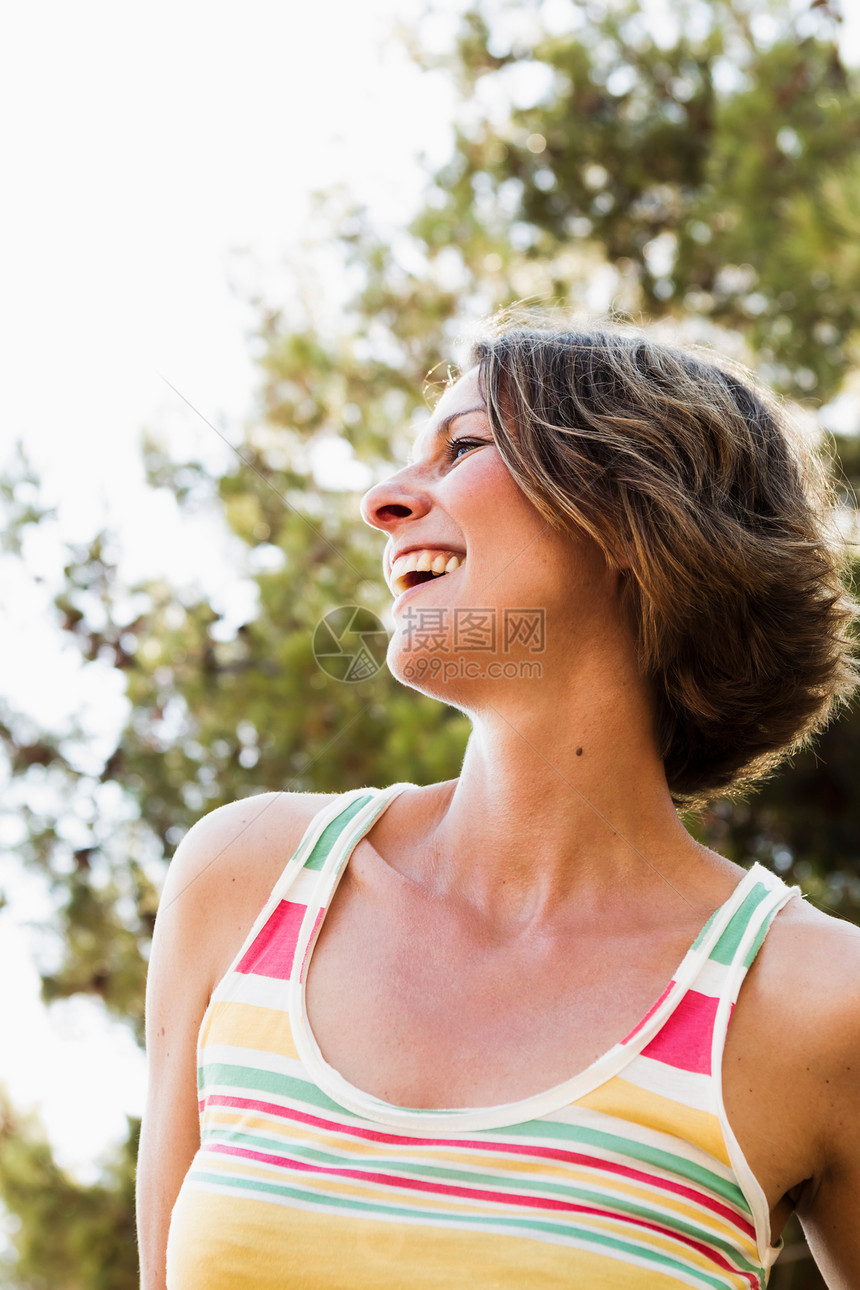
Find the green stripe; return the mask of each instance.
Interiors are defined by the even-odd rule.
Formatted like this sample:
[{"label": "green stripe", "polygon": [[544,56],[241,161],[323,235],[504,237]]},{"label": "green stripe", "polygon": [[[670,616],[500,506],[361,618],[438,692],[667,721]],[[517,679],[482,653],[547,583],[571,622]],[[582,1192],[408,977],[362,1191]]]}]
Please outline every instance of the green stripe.
[{"label": "green stripe", "polygon": [[698,950],[708,935],[713,924],[722,910],[718,908],[709,918],[697,936],[690,950]]},{"label": "green stripe", "polygon": [[[329,1098],[313,1084],[285,1074],[223,1063],[212,1063],[201,1066],[203,1085],[210,1089],[215,1084],[226,1086],[225,1091],[233,1091],[236,1095],[245,1096],[248,1091],[263,1092],[317,1107],[342,1116],[344,1108]],[[344,1131],[348,1131],[349,1125],[344,1125]]]},{"label": "green stripe", "polygon": [[313,870],[318,870],[322,869],[330,851],[337,839],[353,818],[372,799],[372,794],[367,794],[359,797],[353,802],[346,806],[330,824],[326,827],[314,846],[303,868]]},{"label": "green stripe", "polygon": [[[490,1142],[504,1144],[504,1138],[532,1138],[549,1141],[555,1146],[570,1150],[589,1146],[616,1153],[689,1180],[725,1199],[751,1217],[748,1203],[737,1185],[701,1165],[665,1150],[601,1130],[566,1124],[556,1120],[539,1119],[493,1129],[458,1129],[455,1136],[434,1137],[432,1111],[424,1125],[406,1129],[407,1136],[432,1138],[442,1146],[455,1146],[464,1135],[478,1140],[485,1136]],[[329,1098],[313,1083],[289,1075],[222,1063],[213,1063],[201,1067],[203,1085],[210,1086],[214,1083],[226,1086],[242,1096],[246,1091],[262,1091],[343,1116],[344,1107]],[[350,1113],[350,1119],[336,1130],[349,1134],[350,1128],[362,1122]],[[391,1126],[374,1126],[391,1133]]]},{"label": "green stripe", "polygon": [[616,1134],[583,1126],[570,1126],[557,1121],[534,1120],[520,1125],[507,1126],[497,1131],[505,1136],[561,1139],[565,1146],[590,1146],[619,1154],[690,1180],[728,1200],[745,1212],[750,1213],[749,1206],[738,1185],[701,1165],[665,1150]]},{"label": "green stripe", "polygon": [[[673,1213],[664,1213],[653,1206],[618,1195],[605,1196],[591,1188],[575,1184],[536,1179],[533,1175],[490,1173],[427,1164],[422,1161],[398,1161],[382,1156],[357,1158],[345,1152],[337,1154],[269,1135],[233,1132],[226,1136],[219,1134],[203,1134],[204,1145],[208,1139],[244,1145],[255,1150],[282,1153],[287,1150],[290,1156],[333,1169],[349,1168],[410,1176],[420,1184],[425,1178],[443,1183],[459,1183],[474,1188],[484,1188],[521,1195],[524,1183],[528,1183],[538,1191],[528,1190],[527,1194],[574,1200],[644,1219],[650,1223],[669,1227],[698,1240],[704,1240],[737,1262],[744,1271],[757,1271],[731,1241]],[[702,1220],[722,1221],[726,1220],[706,1214]]]},{"label": "green stripe", "polygon": [[709,957],[712,960],[725,965],[731,964],[734,960],[741,941],[756,909],[762,900],[768,893],[768,888],[759,881],[751,890],[733,916],[717,942]]},{"label": "green stripe", "polygon": [[[572,1233],[570,1227],[543,1219],[505,1215],[504,1220],[486,1215],[472,1215],[434,1210],[427,1215],[437,1223],[441,1222],[463,1228],[486,1228],[508,1234],[529,1236],[538,1233],[560,1236],[570,1243],[572,1235],[584,1237],[581,1244],[606,1248],[616,1255],[630,1254],[664,1272],[674,1271],[697,1277],[701,1286],[713,1290],[726,1290],[725,1272],[718,1279],[692,1265],[645,1246],[595,1231]],[[194,1169],[188,1175],[190,1182],[198,1181],[221,1187],[228,1186],[251,1193],[271,1194],[311,1203],[324,1210],[357,1214],[373,1218],[381,1214],[414,1223],[420,1211],[399,1206],[368,1202],[255,1180],[227,1178]]]},{"label": "green stripe", "polygon": [[764,920],[758,932],[746,957],[745,957],[743,966],[748,969],[752,964],[759,950],[773,920],[778,911],[775,907]]}]

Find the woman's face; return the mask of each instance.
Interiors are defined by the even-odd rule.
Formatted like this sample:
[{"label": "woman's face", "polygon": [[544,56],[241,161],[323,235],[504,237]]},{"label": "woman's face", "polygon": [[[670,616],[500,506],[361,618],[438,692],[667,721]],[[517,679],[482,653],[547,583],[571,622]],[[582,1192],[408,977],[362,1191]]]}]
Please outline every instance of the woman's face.
[{"label": "woman's face", "polygon": [[[553,529],[513,480],[494,442],[476,368],[448,388],[415,443],[410,464],[368,492],[361,503],[364,520],[389,536],[382,567],[394,598],[395,631],[389,647],[388,665],[400,681],[454,703],[478,687],[535,678],[557,653],[571,661],[568,651],[582,644],[583,631],[605,601],[609,575],[602,554],[590,539],[574,539]],[[524,661],[532,665],[531,672],[516,672]],[[434,577],[430,572],[447,567],[449,571]]]}]

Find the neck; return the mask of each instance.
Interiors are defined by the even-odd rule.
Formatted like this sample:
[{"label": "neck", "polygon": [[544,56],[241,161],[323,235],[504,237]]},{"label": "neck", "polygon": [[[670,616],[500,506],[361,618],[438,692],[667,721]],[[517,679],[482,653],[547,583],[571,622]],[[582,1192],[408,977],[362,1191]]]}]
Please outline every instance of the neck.
[{"label": "neck", "polygon": [[691,871],[707,853],[686,833],[675,812],[653,738],[650,712],[641,686],[589,686],[590,703],[580,695],[554,695],[554,701],[535,704],[528,694],[502,705],[497,695],[475,707],[472,731],[459,780],[452,781],[430,828],[430,854],[434,856],[434,883],[442,889],[465,893],[484,917],[503,923],[532,922],[576,901],[610,902],[619,892],[673,894],[680,907],[693,905],[699,885]]}]

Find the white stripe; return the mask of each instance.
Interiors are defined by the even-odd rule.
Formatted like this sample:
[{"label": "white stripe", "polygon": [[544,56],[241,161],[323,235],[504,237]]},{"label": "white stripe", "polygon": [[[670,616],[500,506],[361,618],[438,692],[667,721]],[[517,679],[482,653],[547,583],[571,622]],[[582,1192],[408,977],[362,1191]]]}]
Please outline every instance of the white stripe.
[{"label": "white stripe", "polygon": [[686,1071],[652,1059],[640,1054],[624,1071],[618,1078],[628,1082],[648,1092],[680,1103],[688,1108],[714,1114],[711,1079],[709,1075]]},{"label": "white stripe", "polygon": [[751,1169],[729,1122],[722,1091],[722,1061],[731,1008],[737,997],[748,970],[743,963],[764,924],[770,926],[773,918],[800,889],[788,886],[778,877],[757,864],[754,868],[771,893],[762,899],[750,919],[733,958],[731,975],[719,1005],[715,1021],[712,1060],[715,1102],[728,1152],[738,1183],[750,1206],[755,1226],[759,1257],[764,1267],[771,1268],[782,1247],[782,1240],[775,1246],[771,1245],[771,1227],[769,1206],[764,1191]]},{"label": "white stripe", "polygon": [[289,996],[289,984],[287,980],[235,972],[217,993],[210,1004],[226,1002],[248,1004],[277,1011],[283,1014],[287,1012]]},{"label": "white stripe", "polygon": [[[275,1052],[224,1044],[207,1044],[204,1053],[204,1059],[207,1065],[217,1063],[247,1067],[254,1070],[296,1078],[307,1082],[306,1073],[301,1063],[287,1056]],[[260,1090],[243,1085],[234,1085],[237,1093],[254,1097],[260,1097]]]},{"label": "white stripe", "polygon": [[708,959],[703,965],[699,974],[694,983],[693,988],[698,992],[714,998],[719,998],[724,990],[730,971],[729,965],[720,963],[714,960]]}]

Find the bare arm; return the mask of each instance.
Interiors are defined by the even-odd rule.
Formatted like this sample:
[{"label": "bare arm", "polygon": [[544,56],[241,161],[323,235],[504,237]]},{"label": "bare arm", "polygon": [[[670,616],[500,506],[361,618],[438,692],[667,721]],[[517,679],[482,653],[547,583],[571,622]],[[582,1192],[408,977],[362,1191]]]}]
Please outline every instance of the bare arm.
[{"label": "bare arm", "polygon": [[166,1247],[171,1211],[200,1140],[196,1088],[196,1039],[211,990],[214,964],[200,912],[210,902],[212,882],[207,868],[216,849],[208,817],[188,833],[172,861],[158,911],[147,982],[146,1039],[149,1078],[138,1160],[137,1183],[137,1214],[142,1290],[166,1290]]},{"label": "bare arm", "polygon": [[830,1040],[821,1061],[819,1081],[822,1118],[822,1171],[801,1197],[798,1213],[814,1256],[830,1290],[855,1290],[860,1284],[860,931],[844,923],[835,925],[832,932],[832,979],[823,981],[820,1005],[827,1017]]},{"label": "bare arm", "polygon": [[333,799],[327,795],[270,793],[223,806],[200,820],[182,841],[171,864],[159,908],[147,981],[146,1028],[149,1080],[138,1161],[137,1214],[142,1290],[165,1290],[167,1241],[172,1209],[199,1144],[196,1065],[196,1047],[200,1025],[214,987],[228,969],[313,815]]}]

